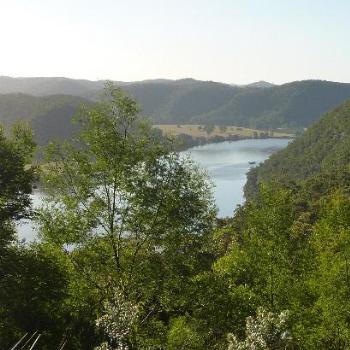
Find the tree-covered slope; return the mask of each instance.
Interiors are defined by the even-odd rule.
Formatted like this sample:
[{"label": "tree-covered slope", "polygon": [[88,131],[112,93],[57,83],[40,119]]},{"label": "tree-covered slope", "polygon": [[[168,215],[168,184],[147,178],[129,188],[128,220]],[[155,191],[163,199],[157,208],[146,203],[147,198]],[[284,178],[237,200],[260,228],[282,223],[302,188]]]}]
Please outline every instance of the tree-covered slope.
[{"label": "tree-covered slope", "polygon": [[[59,349],[167,349],[218,350],[258,349],[350,350],[350,260],[350,205],[349,128],[350,101],[329,114],[271,161],[270,175],[276,170],[276,179],[297,181],[291,186],[262,185],[256,196],[237,208],[233,218],[218,219],[207,175],[189,160],[174,152],[174,142],[162,138],[139,117],[137,104],[111,84],[105,92],[105,99],[79,113],[81,128],[74,142],[48,145],[44,167],[29,166],[34,148],[30,128],[17,126],[9,136],[0,130],[0,335],[2,349],[33,347],[44,350]],[[15,227],[21,218],[35,219],[40,239],[31,245],[16,240]],[[38,176],[47,200],[41,208],[30,208],[31,188]],[[66,105],[59,105],[50,111],[52,120],[56,122],[55,112]]]},{"label": "tree-covered slope", "polygon": [[322,174],[336,174],[339,170],[350,166],[350,100],[327,114],[319,121],[311,127],[302,135],[289,144],[287,148],[278,152],[270,157],[267,161],[250,171],[245,189],[248,196],[255,192],[258,183],[272,181],[284,184],[306,180],[312,177]]},{"label": "tree-covered slope", "polygon": [[121,87],[126,91],[130,93],[136,100],[140,104],[143,114],[151,118],[158,123],[189,123],[197,117],[210,112],[229,102],[235,95],[241,91],[241,88],[232,86],[225,84],[207,81],[207,82],[190,79],[184,79],[175,81],[149,82],[144,82],[129,84]]},{"label": "tree-covered slope", "polygon": [[53,138],[65,138],[69,137],[74,129],[74,126],[70,123],[73,116],[81,104],[90,104],[89,101],[79,97],[63,95],[58,95],[37,97],[23,94],[8,94],[4,95],[0,95],[0,123],[6,126],[10,126],[16,122],[21,121],[28,121],[33,128],[36,143],[43,144]]},{"label": "tree-covered slope", "polygon": [[[309,126],[323,114],[350,98],[350,84],[315,80],[294,82],[278,86],[255,84],[244,86],[236,86],[215,82],[190,79],[170,80],[159,79],[137,82],[115,82],[137,100],[140,106],[142,113],[160,124],[204,124],[244,126],[254,128],[267,128],[290,127],[300,128]],[[64,78],[18,78],[0,77],[0,93],[22,93],[40,96],[63,94],[78,96],[92,100],[97,100],[103,88],[104,81],[77,80]]]},{"label": "tree-covered slope", "polygon": [[220,107],[220,108],[198,118],[199,121],[210,123],[239,125],[258,128],[277,127],[308,127],[315,121],[319,119],[322,114],[332,109],[343,102],[350,97],[350,84],[346,84],[323,81],[301,81],[263,89],[246,89],[235,95],[229,103]]}]

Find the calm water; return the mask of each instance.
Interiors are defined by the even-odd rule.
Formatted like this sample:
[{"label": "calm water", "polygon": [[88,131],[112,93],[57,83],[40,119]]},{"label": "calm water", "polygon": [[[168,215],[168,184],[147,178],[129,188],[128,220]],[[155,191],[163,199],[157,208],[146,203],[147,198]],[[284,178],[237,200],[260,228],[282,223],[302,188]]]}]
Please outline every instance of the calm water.
[{"label": "calm water", "polygon": [[[254,139],[231,142],[225,142],[196,147],[186,151],[182,154],[190,154],[193,160],[197,162],[207,170],[215,186],[214,191],[214,195],[219,211],[219,217],[232,216],[234,209],[238,204],[242,204],[244,200],[243,193],[243,187],[246,181],[246,174],[252,165],[248,163],[253,161],[257,164],[264,161],[274,152],[287,146],[290,140],[284,139],[269,139],[257,140]],[[22,222],[18,228],[19,236],[28,240],[33,240],[36,231],[31,222]],[[33,202],[34,206],[39,206],[41,201],[41,194],[36,192],[33,196]]]},{"label": "calm water", "polygon": [[[264,139],[258,140],[253,139],[231,142],[225,142],[195,147],[183,153],[190,154],[192,158],[207,170],[215,186],[214,191],[214,195],[219,211],[219,217],[232,216],[235,207],[244,202],[243,191],[243,187],[246,181],[246,174],[250,168],[266,160],[272,153],[285,147],[290,141],[290,139]],[[254,165],[248,165],[253,161],[257,163]]]}]

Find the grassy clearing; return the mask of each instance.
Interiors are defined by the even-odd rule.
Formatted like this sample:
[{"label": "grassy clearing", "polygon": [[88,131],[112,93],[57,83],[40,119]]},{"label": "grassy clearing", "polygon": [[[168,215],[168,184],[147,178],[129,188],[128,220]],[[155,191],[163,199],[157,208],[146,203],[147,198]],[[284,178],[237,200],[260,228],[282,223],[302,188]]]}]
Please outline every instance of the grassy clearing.
[{"label": "grassy clearing", "polygon": [[182,134],[190,135],[194,138],[204,138],[209,139],[219,137],[228,138],[232,138],[235,136],[240,139],[245,138],[256,138],[271,137],[278,138],[289,137],[293,137],[293,134],[288,133],[279,131],[272,131],[253,129],[241,127],[231,126],[222,127],[218,126],[192,125],[159,124],[153,126],[160,129],[165,133],[169,135],[176,136]]}]

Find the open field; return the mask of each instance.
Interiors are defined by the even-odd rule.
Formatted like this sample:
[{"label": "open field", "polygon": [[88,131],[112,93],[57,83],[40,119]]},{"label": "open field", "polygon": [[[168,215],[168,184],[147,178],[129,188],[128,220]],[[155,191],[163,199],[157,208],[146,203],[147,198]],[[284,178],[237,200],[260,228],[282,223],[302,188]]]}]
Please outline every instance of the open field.
[{"label": "open field", "polygon": [[293,137],[294,135],[290,133],[279,131],[272,131],[253,129],[241,127],[231,126],[222,126],[188,125],[162,124],[153,126],[162,130],[165,134],[176,136],[182,134],[190,135],[194,138],[201,138],[210,139],[220,137],[227,139],[237,137],[238,139],[247,138],[255,138],[272,137],[278,138],[289,137]]}]

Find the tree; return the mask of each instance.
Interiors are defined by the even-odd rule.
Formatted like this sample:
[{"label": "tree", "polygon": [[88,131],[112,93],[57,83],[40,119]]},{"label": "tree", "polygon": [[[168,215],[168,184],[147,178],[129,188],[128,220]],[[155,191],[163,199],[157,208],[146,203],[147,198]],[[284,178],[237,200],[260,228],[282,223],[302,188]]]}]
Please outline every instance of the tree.
[{"label": "tree", "polygon": [[172,320],[170,329],[168,333],[167,345],[167,349],[171,350],[186,349],[192,350],[199,349],[197,350],[203,349],[204,345],[204,341],[196,331],[193,326],[193,322],[187,320],[185,316],[180,316]]},{"label": "tree", "polygon": [[205,125],[203,128],[204,132],[205,130],[208,135],[212,133],[215,129],[215,125]]},{"label": "tree", "polygon": [[10,348],[24,333],[38,331],[43,332],[41,347],[45,350],[45,339],[53,340],[56,336],[61,337],[62,333],[53,334],[60,326],[58,309],[61,301],[64,297],[65,273],[59,265],[54,253],[39,246],[28,247],[20,244],[16,241],[16,235],[15,224],[19,219],[32,217],[30,196],[35,175],[34,167],[30,165],[35,146],[32,139],[32,133],[29,127],[23,124],[15,124],[12,129],[10,136],[6,138],[4,129],[0,127],[0,269],[0,331],[1,347]]},{"label": "tree", "polygon": [[9,246],[5,254],[1,256],[0,271],[0,336],[2,348],[10,349],[25,333],[31,334],[37,332],[41,334],[39,345],[41,350],[51,349],[58,346],[64,336],[70,313],[65,306],[69,274],[69,266],[57,250],[44,245],[35,244],[31,246],[13,245]]},{"label": "tree", "polygon": [[12,133],[10,138],[6,138],[4,130],[0,125],[0,157],[1,161],[0,166],[0,253],[14,238],[14,233],[13,222],[22,218],[30,216],[30,195],[32,188],[32,182],[34,178],[34,172],[32,167],[26,166],[30,163],[34,148],[31,131],[25,124],[16,124],[12,129]]},{"label": "tree", "polygon": [[318,297],[314,306],[315,314],[318,314],[318,320],[314,322],[314,329],[317,333],[317,347],[324,349],[348,349],[350,345],[350,321],[349,317],[350,311],[350,304],[347,299],[350,294],[350,231],[349,227],[350,223],[350,202],[348,197],[339,191],[332,195],[329,201],[322,208],[320,218],[315,226],[312,242],[316,255],[315,263],[316,269],[309,283],[313,286],[315,293]]},{"label": "tree", "polygon": [[284,311],[279,314],[275,314],[267,311],[262,308],[258,308],[256,318],[248,317],[246,321],[246,340],[241,341],[233,334],[228,334],[228,339],[229,343],[228,350],[250,350],[254,349],[261,350],[281,350],[292,349],[292,340],[290,332],[288,329],[288,312]]},{"label": "tree", "polygon": [[[172,151],[172,144],[152,131],[151,125],[138,116],[138,108],[135,102],[109,83],[104,99],[93,107],[83,108],[77,119],[81,126],[81,131],[74,142],[61,144],[51,144],[47,151],[47,166],[42,174],[48,196],[47,205],[41,211],[39,218],[42,238],[66,250],[67,245],[75,245],[73,251],[67,253],[75,265],[77,280],[84,286],[86,293],[81,297],[102,300],[113,300],[112,290],[118,287],[126,301],[138,304],[141,300],[144,305],[140,319],[143,327],[152,320],[167,323],[170,310],[176,306],[176,296],[179,290],[186,290],[186,282],[200,267],[201,247],[212,227],[216,212],[210,190],[211,186],[202,172],[189,160]],[[129,342],[143,342],[130,332]],[[96,301],[95,311],[98,315],[102,308]]]},{"label": "tree", "polygon": [[249,286],[256,298],[258,305],[265,305],[274,311],[285,307],[286,303],[290,296],[292,273],[290,261],[293,257],[294,243],[289,231],[293,221],[293,204],[290,192],[286,190],[275,192],[271,187],[261,187],[258,200],[247,203],[241,216],[237,218],[241,227],[236,228],[235,240],[232,244],[230,252],[215,263],[215,269],[220,275],[224,275],[238,286],[242,285]]}]

